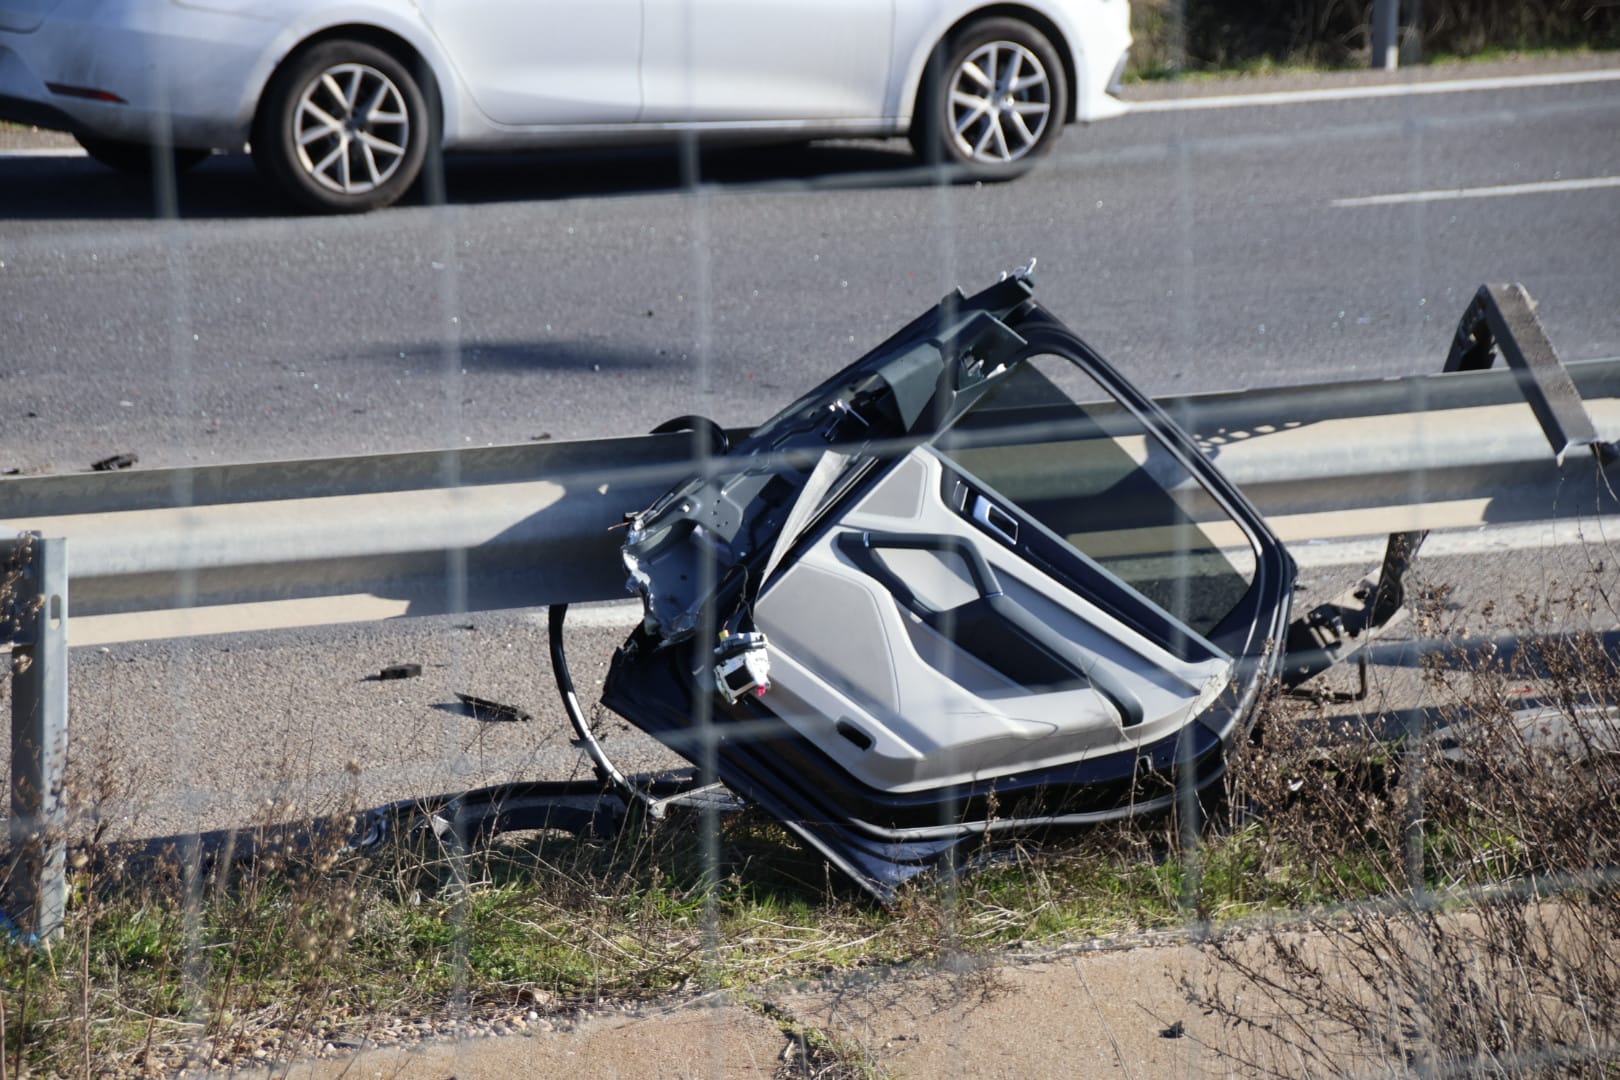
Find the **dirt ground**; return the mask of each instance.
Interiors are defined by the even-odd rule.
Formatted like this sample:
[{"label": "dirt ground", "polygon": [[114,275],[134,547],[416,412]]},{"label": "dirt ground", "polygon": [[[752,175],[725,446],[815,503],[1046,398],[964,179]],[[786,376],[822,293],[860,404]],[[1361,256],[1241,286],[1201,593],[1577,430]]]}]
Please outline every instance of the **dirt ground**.
[{"label": "dirt ground", "polygon": [[1231,1042],[1216,1021],[1188,1002],[1186,987],[1212,977],[1208,962],[1196,948],[1183,944],[1079,951],[1059,957],[964,964],[959,971],[891,972],[815,986],[758,993],[746,1002],[713,996],[588,1021],[569,1032],[520,1034],[432,1044],[418,1049],[377,1049],[345,1058],[306,1061],[264,1075],[300,1080],[399,1078],[403,1080],[491,1080],[504,1077],[637,1078],[760,1078],[810,1076],[913,1078],[924,1080],[1113,1076],[1122,1078],[1226,1076],[1247,1071],[1213,1049]]}]

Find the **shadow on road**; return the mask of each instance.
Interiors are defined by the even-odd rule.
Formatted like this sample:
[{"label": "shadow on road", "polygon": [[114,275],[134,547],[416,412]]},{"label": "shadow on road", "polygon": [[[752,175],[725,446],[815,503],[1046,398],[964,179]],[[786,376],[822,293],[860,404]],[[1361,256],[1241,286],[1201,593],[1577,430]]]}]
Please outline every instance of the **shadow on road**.
[{"label": "shadow on road", "polygon": [[[933,171],[919,166],[902,141],[883,143],[836,143],[704,151],[693,176],[676,148],[579,150],[447,156],[444,167],[444,200],[451,205],[664,194],[700,187],[860,189],[930,185],[938,179]],[[81,156],[45,157],[0,157],[0,220],[151,219],[173,213],[184,219],[302,216],[261,178],[245,156],[218,156],[178,178],[172,200],[148,179],[125,177]],[[401,205],[423,205],[422,185]]]},{"label": "shadow on road", "polygon": [[572,339],[525,341],[500,341],[465,338],[453,347],[425,347],[418,343],[378,344],[365,351],[348,351],[335,354],[335,360],[362,361],[385,365],[392,371],[435,373],[450,367],[462,373],[552,371],[625,373],[643,371],[667,372],[678,366],[685,370],[687,363],[675,361],[668,351],[618,347],[608,343]]}]

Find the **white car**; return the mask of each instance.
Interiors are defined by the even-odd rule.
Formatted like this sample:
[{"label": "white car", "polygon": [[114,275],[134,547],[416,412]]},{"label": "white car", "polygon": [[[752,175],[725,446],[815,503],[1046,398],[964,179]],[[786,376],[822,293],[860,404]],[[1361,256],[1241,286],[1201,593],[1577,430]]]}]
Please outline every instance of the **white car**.
[{"label": "white car", "polygon": [[1130,42],[1127,0],[570,0],[0,0],[0,118],[72,132],[95,159],[124,170],[151,172],[154,146],[173,149],[173,165],[186,168],[215,151],[250,150],[260,170],[301,204],[315,209],[361,211],[390,204],[415,184],[431,149],[484,150],[653,141],[695,134],[703,139],[784,140],[908,134],[921,155],[986,179],[1015,176],[1050,148],[1065,122],[1099,120],[1125,111],[1115,94]]}]

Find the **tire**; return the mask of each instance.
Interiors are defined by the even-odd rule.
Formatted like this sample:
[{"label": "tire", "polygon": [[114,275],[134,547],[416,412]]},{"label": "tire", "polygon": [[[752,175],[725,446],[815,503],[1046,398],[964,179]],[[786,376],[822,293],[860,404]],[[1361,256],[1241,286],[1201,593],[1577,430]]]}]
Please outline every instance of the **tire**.
[{"label": "tire", "polygon": [[[91,158],[101,164],[122,173],[135,177],[152,178],[155,171],[155,148],[144,143],[106,139],[76,134],[77,140]],[[208,158],[212,152],[206,149],[172,148],[169,151],[176,174],[189,170]]]},{"label": "tire", "polygon": [[1026,22],[1010,18],[989,18],[970,24],[942,43],[932,58],[920,89],[910,135],[914,150],[925,163],[950,167],[966,179],[1003,180],[1019,176],[1052,149],[1068,116],[1069,92],[1065,70],[1055,48],[1043,33]]},{"label": "tire", "polygon": [[392,204],[409,191],[419,177],[429,147],[438,137],[436,116],[421,83],[398,59],[375,46],[352,40],[328,40],[297,53],[276,72],[262,97],[252,137],[252,154],[259,171],[301,207],[323,212],[364,212]]},{"label": "tire", "polygon": [[710,445],[709,453],[714,456],[725,456],[730,450],[729,437],[723,428],[711,419],[696,415],[683,415],[665,422],[652,429],[650,435],[689,432],[705,437]]}]

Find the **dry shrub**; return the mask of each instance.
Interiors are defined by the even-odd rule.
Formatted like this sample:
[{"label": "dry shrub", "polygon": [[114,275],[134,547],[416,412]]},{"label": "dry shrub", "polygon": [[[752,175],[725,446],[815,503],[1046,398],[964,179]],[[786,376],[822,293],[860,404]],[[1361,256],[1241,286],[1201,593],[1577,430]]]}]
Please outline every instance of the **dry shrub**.
[{"label": "dry shrub", "polygon": [[[266,807],[265,824],[243,830],[232,839],[238,852],[251,846],[260,857],[237,864],[226,849],[191,836],[168,843],[108,842],[100,829],[84,834],[69,851],[69,908],[65,933],[48,948],[0,938],[0,997],[7,999],[1,1075],[104,1075],[135,1071],[168,1072],[191,1064],[215,1069],[237,1060],[274,1060],[306,1045],[304,1021],[362,1018],[366,1011],[365,974],[347,959],[347,945],[364,913],[355,889],[366,863],[345,846],[354,818],[345,810],[296,827],[269,824],[287,814],[288,806]],[[70,792],[70,799],[86,801],[83,792]]]},{"label": "dry shrub", "polygon": [[1273,714],[1264,744],[1234,767],[1236,802],[1261,816],[1268,839],[1261,874],[1310,875],[1350,902],[1251,932],[1218,936],[1207,945],[1213,978],[1189,989],[1189,998],[1224,1021],[1222,1053],[1261,1073],[1280,1075],[1412,1072],[1426,1076],[1612,1076],[1620,1054],[1620,760],[1620,678],[1605,638],[1591,632],[1540,638],[1523,628],[1503,644],[1461,643],[1428,656],[1425,676],[1435,698],[1450,703],[1408,720],[1405,735],[1372,747],[1363,737],[1328,744],[1308,721]]}]

